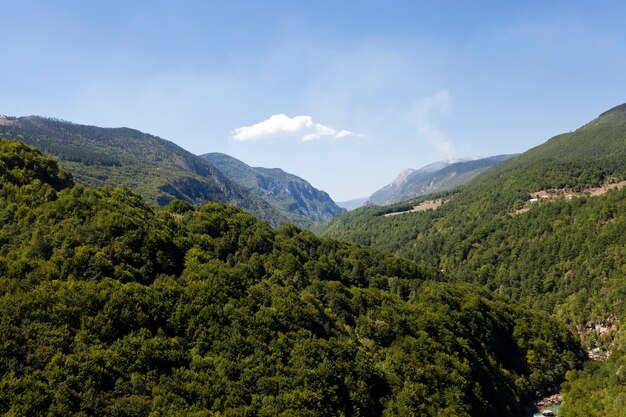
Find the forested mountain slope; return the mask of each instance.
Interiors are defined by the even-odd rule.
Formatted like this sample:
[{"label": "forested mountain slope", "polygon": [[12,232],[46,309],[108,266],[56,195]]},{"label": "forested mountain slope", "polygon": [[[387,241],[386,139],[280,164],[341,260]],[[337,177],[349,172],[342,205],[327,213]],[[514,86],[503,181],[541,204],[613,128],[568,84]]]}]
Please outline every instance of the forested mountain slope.
[{"label": "forested mountain slope", "polygon": [[[491,288],[535,304],[545,310],[551,310],[570,296],[588,297],[599,267],[617,272],[621,255],[614,259],[618,264],[605,265],[604,255],[613,248],[619,252],[626,234],[621,232],[626,223],[624,212],[624,190],[615,190],[593,197],[584,193],[584,189],[626,179],[626,118],[621,105],[574,132],[558,136],[539,146],[494,167],[459,189],[383,208],[375,206],[364,207],[340,216],[330,223],[325,233],[342,239],[372,246],[418,260],[430,262],[459,279],[476,281]],[[403,211],[426,199],[442,198],[445,203],[435,210],[386,217],[381,214]],[[567,189],[578,196],[572,199],[560,198],[543,200],[531,203],[531,193],[550,189]]]},{"label": "forested mountain slope", "polygon": [[164,205],[174,198],[194,204],[201,204],[211,201],[226,202],[243,208],[258,217],[277,225],[288,220],[279,211],[262,199],[230,180],[211,164],[199,157],[188,152],[171,142],[136,130],[125,128],[103,128],[32,116],[16,118],[10,117],[0,117],[0,137],[19,140],[36,147],[58,159],[62,167],[72,172],[77,182],[91,187],[110,186],[124,186],[142,195],[148,202]]},{"label": "forested mountain slope", "polygon": [[[625,361],[624,331],[626,287],[626,189],[614,189],[595,197],[584,191],[589,188],[626,180],[626,104],[607,112],[575,131],[552,138],[544,144],[492,168],[458,190],[437,195],[445,203],[435,210],[384,217],[384,213],[405,210],[414,206],[419,200],[388,207],[366,207],[338,217],[331,223],[326,232],[330,236],[379,248],[422,262],[431,262],[455,280],[477,283],[496,293],[507,295],[537,309],[551,312],[569,326],[578,329],[588,347],[611,353],[607,363],[580,375],[572,375],[569,394],[571,404],[564,409],[568,416],[610,415],[623,415],[624,407],[613,408],[615,403],[624,402],[626,380],[614,374]],[[548,198],[531,201],[532,194],[540,191]],[[606,333],[586,330],[600,326],[610,330]],[[584,404],[597,410],[591,414],[581,411]]]},{"label": "forested mountain slope", "polygon": [[213,203],[197,208],[178,200],[158,209],[127,189],[73,187],[71,175],[59,170],[55,162],[21,143],[0,140],[0,301],[0,413],[10,415],[60,415],[121,416],[175,415],[328,416],[342,415],[515,416],[523,403],[561,380],[565,371],[579,367],[583,354],[575,338],[565,327],[541,312],[528,310],[470,284],[447,284],[431,269],[372,249],[321,238],[290,225],[275,229],[234,207]]},{"label": "forested mountain slope", "polygon": [[372,194],[367,200],[367,204],[386,205],[402,202],[428,194],[450,190],[467,182],[487,169],[515,156],[513,155],[498,155],[492,157],[453,162],[441,161],[416,170],[403,171],[395,181]]},{"label": "forested mountain slope", "polygon": [[298,225],[308,226],[315,222],[327,221],[339,214],[347,211],[337,205],[326,192],[316,189],[303,179],[278,168],[272,168],[252,167],[233,157],[220,153],[209,153],[200,156],[216,167],[230,179],[265,200],[277,209],[288,219]]}]

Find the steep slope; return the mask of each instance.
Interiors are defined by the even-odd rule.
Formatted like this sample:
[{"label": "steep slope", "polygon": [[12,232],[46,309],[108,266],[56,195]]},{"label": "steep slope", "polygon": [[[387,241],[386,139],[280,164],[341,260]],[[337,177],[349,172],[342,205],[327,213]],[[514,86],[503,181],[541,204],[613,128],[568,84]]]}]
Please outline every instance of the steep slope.
[{"label": "steep slope", "polygon": [[236,158],[220,153],[208,153],[200,156],[216,167],[229,178],[251,192],[261,197],[276,208],[286,217],[298,225],[306,226],[314,222],[326,221],[346,211],[335,204],[328,194],[313,187],[306,181],[301,178],[277,168],[272,169],[249,166]]},{"label": "steep slope", "polygon": [[414,263],[362,247],[320,238],[289,224],[275,229],[234,207],[211,202],[197,209],[177,200],[162,209],[146,204],[141,197],[126,189],[72,187],[70,176],[58,170],[56,163],[23,144],[0,140],[0,219],[0,251],[0,413],[4,415],[61,415],[128,416],[171,415],[330,416],[334,415],[517,416],[523,404],[561,380],[565,371],[579,367],[583,355],[573,335],[545,314],[530,311],[472,285],[434,282],[438,275]]},{"label": "steep slope", "polygon": [[398,177],[390,184],[375,192],[369,197],[367,203],[379,205],[388,205],[416,198],[427,194],[449,190],[467,182],[485,170],[515,156],[513,155],[499,155],[485,158],[455,162],[441,161],[426,166],[417,170],[409,169],[402,171]]},{"label": "steep slope", "polygon": [[16,118],[0,116],[0,136],[21,141],[37,147],[46,153],[57,158],[63,168],[70,170],[78,183],[94,187],[109,186],[124,186],[141,194],[151,203],[164,205],[175,198],[194,204],[201,204],[211,201],[216,201],[234,204],[275,225],[288,220],[269,204],[230,180],[211,164],[166,140],[128,128],[104,128],[82,125],[46,118],[32,116]]}]

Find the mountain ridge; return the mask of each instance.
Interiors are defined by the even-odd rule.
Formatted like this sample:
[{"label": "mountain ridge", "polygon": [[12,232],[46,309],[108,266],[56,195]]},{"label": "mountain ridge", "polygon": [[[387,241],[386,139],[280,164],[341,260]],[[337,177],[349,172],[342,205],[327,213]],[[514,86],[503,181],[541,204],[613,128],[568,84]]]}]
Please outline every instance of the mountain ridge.
[{"label": "mountain ridge", "polygon": [[41,116],[9,117],[0,118],[0,135],[10,139],[17,139],[39,148],[46,153],[59,159],[61,166],[73,172],[77,182],[93,187],[110,186],[124,186],[139,192],[149,201],[155,204],[164,205],[175,198],[193,204],[201,204],[212,201],[234,204],[275,225],[289,221],[278,210],[229,179],[211,164],[170,141],[130,128],[105,128],[79,124]]},{"label": "mountain ridge", "polygon": [[389,184],[371,194],[367,200],[366,204],[386,205],[398,203],[432,193],[451,189],[467,182],[486,169],[514,156],[515,155],[497,155],[485,158],[469,158],[465,159],[440,161],[429,164],[419,169],[405,169]]},{"label": "mountain ridge", "polygon": [[265,199],[288,218],[297,224],[306,226],[312,223],[326,221],[346,211],[335,203],[327,193],[314,187],[307,181],[280,168],[252,167],[229,155],[221,153],[208,153],[199,156],[215,166],[229,178],[246,189]]},{"label": "mountain ridge", "polygon": [[620,124],[626,122],[626,103],[623,103],[612,108],[602,113],[595,119],[586,125],[580,128],[584,128],[590,125],[596,126],[599,124],[610,124],[608,123]]}]

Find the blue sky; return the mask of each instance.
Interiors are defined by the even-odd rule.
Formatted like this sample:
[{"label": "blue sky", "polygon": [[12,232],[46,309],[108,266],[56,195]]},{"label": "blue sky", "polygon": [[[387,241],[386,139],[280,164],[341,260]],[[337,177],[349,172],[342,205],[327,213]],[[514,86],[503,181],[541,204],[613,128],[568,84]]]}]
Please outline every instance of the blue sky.
[{"label": "blue sky", "polygon": [[366,196],[392,180],[404,167],[418,168],[433,161],[454,157],[522,152],[556,134],[573,130],[609,108],[626,101],[626,3],[619,1],[523,1],[222,1],[0,1],[1,23],[0,113],[17,116],[35,114],[101,126],[128,126],[168,139],[194,153],[225,152],[253,166],[280,167],[305,178],[337,200]]}]

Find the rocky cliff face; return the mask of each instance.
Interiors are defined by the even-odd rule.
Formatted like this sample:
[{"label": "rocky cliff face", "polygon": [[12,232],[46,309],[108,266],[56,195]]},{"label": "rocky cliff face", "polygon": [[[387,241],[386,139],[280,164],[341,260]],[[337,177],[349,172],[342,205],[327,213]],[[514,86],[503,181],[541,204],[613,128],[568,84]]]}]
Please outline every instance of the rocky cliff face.
[{"label": "rocky cliff face", "polygon": [[279,210],[283,215],[295,223],[306,227],[315,222],[326,221],[346,211],[335,203],[327,193],[314,187],[304,179],[277,168],[252,167],[228,155],[217,153],[211,153],[200,156],[215,166],[230,179],[249,191],[257,195]]},{"label": "rocky cliff face", "polygon": [[391,185],[395,186],[399,186],[406,182],[407,178],[416,171],[416,170],[409,168],[402,171],[401,172],[394,180]]}]

